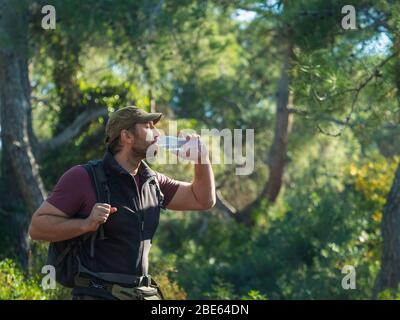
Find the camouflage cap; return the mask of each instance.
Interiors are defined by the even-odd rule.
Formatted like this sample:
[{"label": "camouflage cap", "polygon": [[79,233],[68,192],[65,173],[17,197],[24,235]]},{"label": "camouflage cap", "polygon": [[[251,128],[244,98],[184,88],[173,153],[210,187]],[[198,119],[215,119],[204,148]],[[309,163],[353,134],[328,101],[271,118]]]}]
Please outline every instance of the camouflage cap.
[{"label": "camouflage cap", "polygon": [[111,114],[108,121],[106,125],[106,137],[105,142],[107,145],[114,141],[115,139],[119,137],[120,133],[123,129],[127,129],[131,128],[134,124],[139,123],[143,123],[151,121],[155,124],[161,119],[163,113],[149,113],[135,106],[129,106],[117,110]]}]

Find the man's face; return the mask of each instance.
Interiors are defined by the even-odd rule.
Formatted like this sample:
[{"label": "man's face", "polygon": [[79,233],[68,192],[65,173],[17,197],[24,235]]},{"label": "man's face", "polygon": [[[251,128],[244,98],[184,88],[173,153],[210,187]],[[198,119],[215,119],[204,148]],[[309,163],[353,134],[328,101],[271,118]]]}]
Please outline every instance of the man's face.
[{"label": "man's face", "polygon": [[[159,135],[159,131],[155,127],[152,121],[144,123],[139,123],[135,125],[135,129],[133,130],[134,134],[134,141],[132,145],[132,149],[131,149],[135,156],[139,156],[146,159],[146,153],[149,146],[153,144],[157,141]],[[155,149],[155,153],[157,153],[157,149]]]}]

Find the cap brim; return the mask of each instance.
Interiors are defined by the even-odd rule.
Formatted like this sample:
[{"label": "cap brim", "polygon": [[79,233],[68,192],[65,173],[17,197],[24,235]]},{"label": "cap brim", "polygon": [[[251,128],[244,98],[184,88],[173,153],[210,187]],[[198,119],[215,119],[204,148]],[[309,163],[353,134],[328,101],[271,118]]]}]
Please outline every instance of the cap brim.
[{"label": "cap brim", "polygon": [[148,113],[139,121],[137,122],[144,122],[153,121],[153,124],[155,124],[161,119],[162,115],[162,113]]}]

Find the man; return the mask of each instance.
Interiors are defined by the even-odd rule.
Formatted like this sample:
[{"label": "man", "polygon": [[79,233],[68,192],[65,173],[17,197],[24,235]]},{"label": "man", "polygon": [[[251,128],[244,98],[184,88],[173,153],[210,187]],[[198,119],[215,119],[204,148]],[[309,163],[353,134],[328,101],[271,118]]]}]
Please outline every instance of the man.
[{"label": "man", "polygon": [[[155,146],[160,132],[154,126],[161,119],[162,113],[148,113],[136,107],[126,107],[116,111],[111,115],[106,127],[106,151],[102,162],[110,193],[110,203],[96,203],[96,194],[89,175],[85,168],[80,165],[70,168],[59,180],[53,191],[33,215],[29,231],[31,239],[53,242],[62,241],[97,231],[101,225],[104,231],[104,239],[96,239],[95,244],[96,253],[94,257],[89,255],[87,247],[79,253],[79,259],[87,272],[85,280],[77,282],[73,290],[73,299],[116,299],[112,292],[116,286],[132,288],[136,283],[125,283],[121,281],[109,281],[107,275],[118,275],[118,279],[129,279],[148,275],[148,255],[153,237],[159,222],[160,208],[175,210],[208,210],[215,205],[215,185],[213,173],[206,149],[197,135],[187,135],[186,139],[191,141],[196,140],[199,148],[179,155],[184,158],[194,160],[194,178],[192,182],[177,181],[150,169],[144,161],[148,149]],[[78,213],[85,218],[76,219]],[[158,182],[158,189],[154,180]]]}]

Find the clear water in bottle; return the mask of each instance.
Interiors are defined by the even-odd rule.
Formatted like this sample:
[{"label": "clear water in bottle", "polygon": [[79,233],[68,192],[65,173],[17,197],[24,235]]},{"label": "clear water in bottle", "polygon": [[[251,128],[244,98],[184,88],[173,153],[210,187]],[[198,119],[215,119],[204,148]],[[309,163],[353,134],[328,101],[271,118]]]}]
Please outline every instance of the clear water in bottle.
[{"label": "clear water in bottle", "polygon": [[160,138],[159,136],[157,143],[160,148],[163,148],[169,151],[179,151],[182,146],[186,143],[189,142],[184,138],[179,138],[172,136],[161,136]]}]

